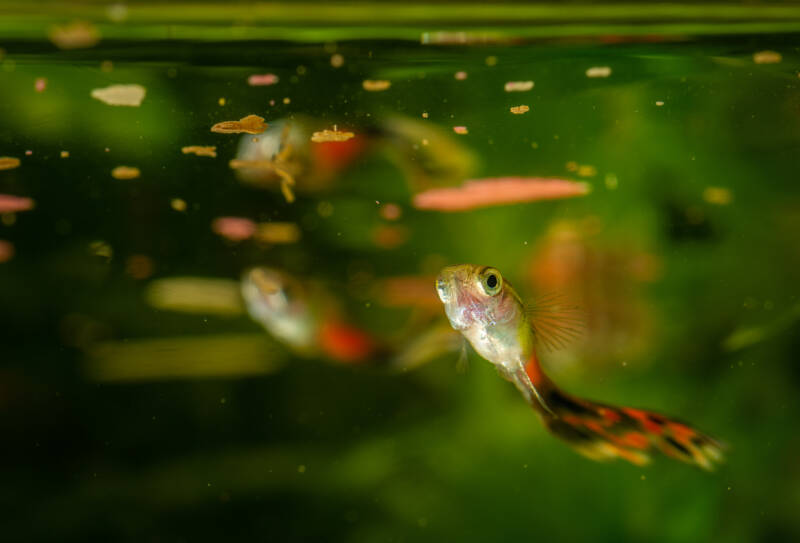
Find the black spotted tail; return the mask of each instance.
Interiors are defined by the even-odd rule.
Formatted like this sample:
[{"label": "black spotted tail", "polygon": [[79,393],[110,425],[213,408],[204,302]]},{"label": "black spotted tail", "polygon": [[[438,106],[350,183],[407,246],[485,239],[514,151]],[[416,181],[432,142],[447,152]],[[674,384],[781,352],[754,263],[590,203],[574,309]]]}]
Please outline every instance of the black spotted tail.
[{"label": "black spotted tail", "polygon": [[[549,412],[541,412],[543,421],[550,432],[567,443],[580,453],[594,460],[608,460],[620,458],[637,465],[649,464],[651,454],[655,449],[670,457],[710,470],[723,459],[723,444],[684,423],[653,412],[626,407],[610,406],[570,396],[547,380],[545,400]],[[539,368],[535,360],[525,369],[532,381],[545,379]]]}]

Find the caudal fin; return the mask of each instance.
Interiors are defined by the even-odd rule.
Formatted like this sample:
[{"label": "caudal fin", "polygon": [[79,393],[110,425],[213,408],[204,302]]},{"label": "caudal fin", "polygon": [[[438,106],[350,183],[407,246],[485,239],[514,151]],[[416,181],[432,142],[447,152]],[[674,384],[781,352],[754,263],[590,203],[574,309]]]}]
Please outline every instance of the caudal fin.
[{"label": "caudal fin", "polygon": [[651,451],[658,450],[673,458],[710,470],[723,459],[722,444],[714,439],[683,423],[652,412],[626,407],[609,406],[573,397],[554,387],[549,391],[546,401],[555,416],[543,415],[544,423],[551,433],[565,441],[581,454],[595,460],[607,460],[621,458],[637,465],[644,465],[649,462]]}]

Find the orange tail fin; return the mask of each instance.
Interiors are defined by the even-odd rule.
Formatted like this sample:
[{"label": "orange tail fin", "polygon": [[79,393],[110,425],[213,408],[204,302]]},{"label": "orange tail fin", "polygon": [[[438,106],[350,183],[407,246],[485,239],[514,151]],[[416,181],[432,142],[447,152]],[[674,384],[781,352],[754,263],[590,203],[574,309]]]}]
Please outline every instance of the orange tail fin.
[{"label": "orange tail fin", "polygon": [[[723,446],[716,440],[683,423],[656,413],[627,407],[610,406],[570,396],[553,385],[548,388],[545,400],[553,415],[543,414],[543,421],[550,432],[567,443],[580,453],[594,460],[607,460],[621,458],[637,465],[647,464],[650,460],[650,452],[658,450],[670,457],[710,470],[723,459]],[[535,360],[526,369],[528,374],[541,375],[538,365],[534,369]]]}]

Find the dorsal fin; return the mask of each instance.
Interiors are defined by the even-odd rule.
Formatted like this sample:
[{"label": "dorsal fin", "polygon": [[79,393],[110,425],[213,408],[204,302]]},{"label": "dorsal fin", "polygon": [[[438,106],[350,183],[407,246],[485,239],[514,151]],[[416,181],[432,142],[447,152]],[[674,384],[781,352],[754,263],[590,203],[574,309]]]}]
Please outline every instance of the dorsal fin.
[{"label": "dorsal fin", "polygon": [[553,351],[564,348],[572,341],[581,336],[585,328],[584,315],[583,311],[563,295],[556,293],[549,293],[541,296],[525,304],[525,310],[537,344],[547,350]]}]

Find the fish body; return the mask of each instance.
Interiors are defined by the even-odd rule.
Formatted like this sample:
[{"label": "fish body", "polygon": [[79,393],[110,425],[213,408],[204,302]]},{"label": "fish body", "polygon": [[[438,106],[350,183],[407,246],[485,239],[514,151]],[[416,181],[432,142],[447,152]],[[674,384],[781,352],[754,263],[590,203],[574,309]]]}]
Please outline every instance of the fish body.
[{"label": "fish body", "polygon": [[463,335],[480,355],[496,367],[500,375],[513,383],[537,412],[550,432],[565,441],[580,453],[595,460],[621,458],[638,465],[649,463],[651,449],[658,449],[669,456],[709,469],[722,458],[721,444],[685,424],[656,413],[632,408],[611,406],[571,396],[557,387],[543,372],[537,356],[537,348],[553,339],[544,336],[565,337],[558,328],[554,328],[552,317],[541,326],[536,319],[536,308],[528,308],[509,282],[505,281],[498,270],[492,267],[463,264],[444,268],[436,280],[436,289],[452,327]]},{"label": "fish body", "polygon": [[284,272],[266,267],[258,267],[247,270],[242,276],[241,291],[248,313],[272,335],[295,351],[302,354],[312,354],[316,349],[316,339],[319,319],[318,313],[310,302],[311,299],[305,285]]}]

